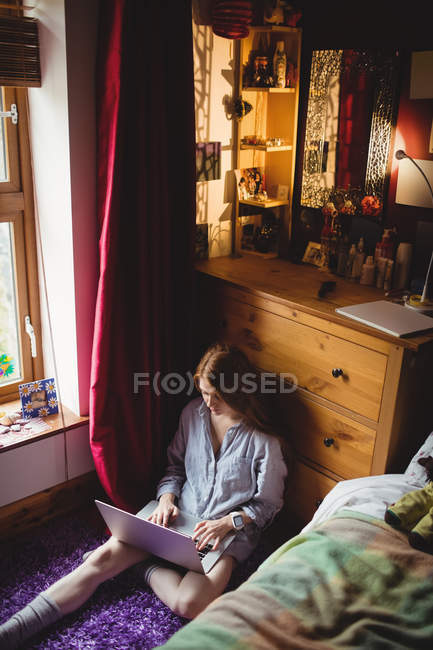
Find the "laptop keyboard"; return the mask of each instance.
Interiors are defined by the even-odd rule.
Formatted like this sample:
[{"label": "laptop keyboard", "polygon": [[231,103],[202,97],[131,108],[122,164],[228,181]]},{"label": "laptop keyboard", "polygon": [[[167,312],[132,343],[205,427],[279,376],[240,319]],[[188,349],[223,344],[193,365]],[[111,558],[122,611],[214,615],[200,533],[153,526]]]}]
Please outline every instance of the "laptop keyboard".
[{"label": "laptop keyboard", "polygon": [[201,560],[205,557],[207,553],[213,549],[213,545],[211,544],[207,544],[205,547],[197,551]]}]

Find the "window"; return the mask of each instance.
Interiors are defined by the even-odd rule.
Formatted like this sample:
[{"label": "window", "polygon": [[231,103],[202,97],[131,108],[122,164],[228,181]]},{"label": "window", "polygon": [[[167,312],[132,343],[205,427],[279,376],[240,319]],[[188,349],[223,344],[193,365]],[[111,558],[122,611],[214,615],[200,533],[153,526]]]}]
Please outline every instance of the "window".
[{"label": "window", "polygon": [[[18,124],[10,117],[0,117],[0,402],[18,397],[18,385],[42,375],[42,363],[39,330],[39,295],[38,291],[33,202],[27,117],[26,89],[0,88],[0,111],[8,113],[13,105],[17,106]],[[33,340],[28,333],[32,327],[36,331]]]}]

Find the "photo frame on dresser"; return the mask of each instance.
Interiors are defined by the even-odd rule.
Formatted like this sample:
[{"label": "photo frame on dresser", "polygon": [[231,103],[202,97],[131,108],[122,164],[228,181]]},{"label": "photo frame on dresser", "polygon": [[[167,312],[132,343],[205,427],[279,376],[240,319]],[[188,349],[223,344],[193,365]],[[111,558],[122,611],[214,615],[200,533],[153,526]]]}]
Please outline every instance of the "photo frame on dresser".
[{"label": "photo frame on dresser", "polygon": [[314,265],[319,267],[322,266],[323,262],[321,248],[321,244],[317,242],[309,241],[307,246],[303,255],[302,262]]}]

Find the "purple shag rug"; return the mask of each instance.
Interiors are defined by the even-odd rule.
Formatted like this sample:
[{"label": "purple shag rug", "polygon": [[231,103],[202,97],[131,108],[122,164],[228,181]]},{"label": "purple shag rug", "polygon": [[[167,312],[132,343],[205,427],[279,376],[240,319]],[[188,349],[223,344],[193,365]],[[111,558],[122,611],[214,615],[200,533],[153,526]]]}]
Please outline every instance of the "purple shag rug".
[{"label": "purple shag rug", "polygon": [[[51,650],[88,649],[148,649],[163,645],[188,620],[179,618],[165,606],[141,580],[138,571],[133,567],[101,585],[87,603],[26,643],[22,648]],[[0,546],[0,623],[2,623],[32,600],[35,596],[81,563],[83,553],[94,548],[106,540],[107,536],[96,523],[85,516],[76,514],[54,520]],[[234,589],[248,577],[274,548],[271,543],[263,541],[246,562],[236,568],[226,590]]]}]

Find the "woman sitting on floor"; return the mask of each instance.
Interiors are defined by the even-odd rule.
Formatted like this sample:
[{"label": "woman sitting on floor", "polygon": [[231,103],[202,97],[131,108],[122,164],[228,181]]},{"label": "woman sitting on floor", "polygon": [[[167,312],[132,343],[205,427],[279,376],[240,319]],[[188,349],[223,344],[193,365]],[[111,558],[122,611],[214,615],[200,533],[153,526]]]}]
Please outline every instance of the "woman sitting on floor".
[{"label": "woman sitting on floor", "polygon": [[269,524],[283,505],[284,483],[287,471],[278,438],[273,434],[261,400],[259,375],[242,351],[232,346],[217,343],[206,351],[196,370],[195,383],[202,396],[191,401],[182,411],[178,429],[168,449],[168,467],[157,488],[158,506],[148,519],[165,527],[178,515],[178,508],[195,516],[199,521],[194,532],[199,550],[212,541],[215,550],[226,535],[235,531],[232,516],[234,510],[239,515],[235,538],[207,574],[170,566],[138,548],[112,538],[88,555],[81,565],[40,594],[26,607],[0,626],[0,648],[10,650],[19,646],[23,641],[84,604],[102,582],[117,575],[134,564],[144,561],[143,576],[156,595],[179,616],[192,619],[224,591],[236,562],[245,560],[257,544],[262,529]]}]

